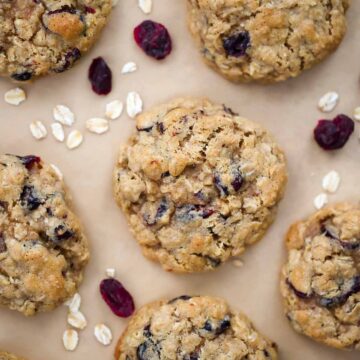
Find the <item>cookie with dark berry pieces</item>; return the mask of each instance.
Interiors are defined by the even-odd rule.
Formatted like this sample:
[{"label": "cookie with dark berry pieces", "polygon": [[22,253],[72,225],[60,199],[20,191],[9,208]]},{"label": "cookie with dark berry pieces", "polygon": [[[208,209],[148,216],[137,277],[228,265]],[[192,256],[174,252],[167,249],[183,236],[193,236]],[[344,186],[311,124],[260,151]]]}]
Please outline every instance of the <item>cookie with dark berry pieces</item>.
[{"label": "cookie with dark berry pieces", "polygon": [[111,0],[61,0],[57,1],[49,0],[19,0],[9,1],[0,1],[0,76],[9,77],[16,82],[24,82],[49,73],[60,73],[72,67],[89,49],[97,39],[106,23],[111,10]]},{"label": "cookie with dark berry pieces", "polygon": [[190,30],[197,44],[206,63],[225,77],[232,81],[239,82],[245,82],[256,81],[266,83],[281,81],[298,75],[321,61],[338,47],[346,31],[346,19],[345,14],[349,6],[349,0],[336,0],[322,1],[304,0],[300,1],[288,0],[266,1],[250,0],[187,0],[188,6],[188,22]]},{"label": "cookie with dark berry pieces", "polygon": [[291,226],[286,238],[286,242],[289,253],[287,262],[283,268],[281,278],[281,292],[283,296],[286,316],[295,330],[317,341],[336,348],[360,350],[360,206],[347,203],[334,204],[318,211],[305,220]]},{"label": "cookie with dark berry pieces", "polygon": [[28,156],[0,155],[0,304],[29,316],[39,312],[52,310],[69,298],[74,295],[83,277],[83,270],[88,261],[89,253],[87,241],[79,221],[71,208],[71,199],[63,182],[51,166],[45,163],[38,156]]},{"label": "cookie with dark berry pieces", "polygon": [[261,239],[275,217],[277,205],[283,194],[287,177],[285,156],[271,135],[261,126],[243,118],[224,106],[216,105],[205,99],[177,99],[140,115],[137,119],[137,132],[121,149],[113,177],[115,198],[125,214],[132,232],[139,243],[145,256],[160,263],[167,271],[186,272],[213,270],[230,258],[242,254],[246,247]]},{"label": "cookie with dark berry pieces", "polygon": [[265,359],[272,360],[278,359],[277,346],[257,331],[247,317],[242,313],[233,311],[223,299],[204,296],[182,296],[169,301],[158,301],[145,306],[136,313],[121,337],[116,348],[115,360],[165,360],[169,359],[178,360],[233,360],[244,359],[261,360]]}]

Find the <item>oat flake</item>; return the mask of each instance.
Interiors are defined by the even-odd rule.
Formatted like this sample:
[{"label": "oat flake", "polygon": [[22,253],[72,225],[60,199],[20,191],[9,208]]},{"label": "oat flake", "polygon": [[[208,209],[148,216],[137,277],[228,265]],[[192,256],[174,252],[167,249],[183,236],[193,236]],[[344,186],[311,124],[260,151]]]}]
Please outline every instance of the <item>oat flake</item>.
[{"label": "oat flake", "polygon": [[127,98],[127,111],[128,115],[130,118],[134,118],[139,114],[141,113],[143,108],[143,104],[142,100],[140,96],[137,92],[129,92]]},{"label": "oat flake", "polygon": [[4,98],[5,102],[11,105],[15,105],[16,106],[20,105],[22,102],[26,100],[26,94],[24,90],[20,88],[15,88],[10,90],[5,93]]},{"label": "oat flake", "polygon": [[319,210],[325,206],[328,202],[328,198],[327,194],[323,193],[322,193],[318,195],[317,195],[314,200],[314,204],[315,208]]},{"label": "oat flake", "polygon": [[79,293],[75,293],[75,295],[70,299],[65,302],[65,305],[69,307],[69,309],[71,312],[75,312],[79,311],[81,303],[81,297]]},{"label": "oat flake", "polygon": [[86,121],[86,128],[91,132],[98,134],[102,134],[108,131],[109,129],[109,124],[108,120],[100,118],[91,118]]},{"label": "oat flake", "polygon": [[338,93],[334,92],[328,92],[320,98],[318,105],[319,109],[323,112],[329,112],[333,111],[338,103],[339,99],[339,97]]},{"label": "oat flake", "polygon": [[77,329],[84,330],[87,325],[87,321],[85,317],[82,312],[78,311],[75,312],[69,311],[67,319],[68,323],[72,326]]},{"label": "oat flake", "polygon": [[65,136],[62,124],[58,122],[54,123],[52,123],[51,126],[52,133],[55,139],[60,142],[63,142],[65,138]]},{"label": "oat flake", "polygon": [[79,337],[77,331],[73,329],[68,329],[64,332],[63,337],[63,344],[66,350],[69,351],[73,351],[75,350],[77,346],[79,341]]},{"label": "oat flake", "polygon": [[354,112],[354,116],[355,120],[360,121],[360,107],[356,107],[358,108],[355,108]]},{"label": "oat flake", "polygon": [[151,12],[152,8],[152,0],[138,0],[138,5],[142,11],[146,14],[149,14]]},{"label": "oat flake", "polygon": [[57,105],[53,110],[53,115],[54,119],[64,125],[68,126],[72,126],[75,121],[75,116],[73,112],[66,106],[62,105]]},{"label": "oat flake", "polygon": [[123,104],[122,102],[118,100],[114,100],[106,105],[106,109],[105,114],[106,117],[112,120],[114,120],[120,117],[123,111]]},{"label": "oat flake", "polygon": [[114,268],[108,268],[107,270],[106,268],[106,273],[107,277],[112,278],[114,278],[116,274],[116,272]]},{"label": "oat flake", "polygon": [[47,136],[47,132],[46,128],[42,122],[40,121],[35,121],[30,124],[30,129],[31,133],[35,139],[40,140],[46,137]]},{"label": "oat flake", "polygon": [[68,135],[67,139],[66,144],[69,149],[74,149],[80,146],[83,141],[83,136],[80,131],[76,130],[74,130]]},{"label": "oat flake", "polygon": [[125,64],[124,65],[122,68],[122,74],[128,74],[136,71],[137,70],[137,66],[135,62],[129,62]]},{"label": "oat flake", "polygon": [[324,176],[324,177],[322,181],[322,186],[324,190],[330,193],[334,193],[337,191],[340,184],[340,176],[338,172],[333,170]]},{"label": "oat flake", "polygon": [[56,174],[59,179],[62,180],[63,180],[63,175],[59,168],[55,165],[54,164],[50,164],[50,165]]},{"label": "oat flake", "polygon": [[112,333],[110,329],[104,324],[97,324],[94,329],[94,334],[97,340],[102,344],[106,346],[110,344],[112,340]]}]

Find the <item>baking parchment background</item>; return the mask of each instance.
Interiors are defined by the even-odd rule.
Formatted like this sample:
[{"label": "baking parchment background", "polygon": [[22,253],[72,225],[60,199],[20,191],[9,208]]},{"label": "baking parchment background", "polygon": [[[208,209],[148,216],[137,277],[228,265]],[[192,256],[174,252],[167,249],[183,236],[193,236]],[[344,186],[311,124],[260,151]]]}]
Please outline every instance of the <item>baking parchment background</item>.
[{"label": "baking parchment background", "polygon": [[[332,169],[339,171],[342,180],[340,190],[329,198],[331,202],[339,200],[359,201],[360,161],[359,127],[343,150],[325,153],[312,139],[312,132],[317,120],[323,116],[317,109],[317,101],[326,91],[337,90],[342,97],[336,111],[351,114],[354,108],[360,105],[359,86],[360,62],[360,0],[354,0],[348,13],[349,25],[348,33],[338,51],[324,62],[296,79],[272,86],[250,85],[235,85],[225,80],[203,64],[187,29],[185,13],[185,0],[154,0],[154,8],[150,16],[145,16],[137,6],[137,0],[120,0],[113,13],[109,23],[98,43],[71,71],[55,76],[45,78],[24,86],[29,99],[18,108],[4,103],[1,94],[15,86],[9,80],[0,79],[0,151],[22,155],[38,154],[46,161],[56,164],[62,171],[73,196],[76,210],[84,225],[91,245],[92,255],[80,292],[82,296],[82,309],[90,324],[80,335],[80,343],[74,354],[64,351],[61,338],[66,326],[66,309],[63,305],[53,312],[28,318],[6,309],[0,309],[0,348],[15,352],[32,360],[79,360],[111,359],[117,338],[128,322],[113,315],[100,297],[98,286],[108,267],[116,268],[118,277],[133,295],[137,307],[162,297],[173,297],[183,294],[205,294],[224,297],[236,309],[243,310],[253,321],[258,329],[278,343],[282,359],[299,360],[359,360],[359,353],[341,352],[318,344],[294,332],[283,314],[279,292],[278,279],[280,268],[285,258],[283,239],[289,225],[313,211],[313,199],[321,190],[321,178]],[[214,272],[194,275],[178,275],[166,273],[156,264],[144,259],[112,197],[112,172],[119,146],[134,131],[134,122],[124,113],[121,118],[112,122],[110,132],[100,136],[85,132],[85,120],[91,117],[103,116],[105,104],[114,98],[125,101],[127,92],[137,90],[144,99],[145,109],[179,95],[206,96],[220,103],[225,103],[243,116],[260,122],[272,132],[287,154],[289,166],[289,184],[276,221],[262,241],[247,250],[243,258],[244,266],[238,269],[230,262]],[[45,140],[35,141],[29,131],[29,122],[40,119],[49,127],[52,121],[52,108],[58,104],[66,104],[76,113],[77,119],[74,127],[84,132],[85,140],[81,147],[72,151],[54,140],[50,133]],[[132,39],[132,28],[147,17],[165,24],[173,37],[174,51],[165,61],[157,62],[145,56]],[[87,71],[92,58],[103,55],[113,71],[114,85],[112,93],[106,97],[97,96],[91,91],[87,76]],[[103,322],[110,326],[114,336],[113,343],[107,348],[97,342],[93,334],[94,325]],[[135,61],[140,69],[134,74],[121,75],[121,66],[128,61]]]}]

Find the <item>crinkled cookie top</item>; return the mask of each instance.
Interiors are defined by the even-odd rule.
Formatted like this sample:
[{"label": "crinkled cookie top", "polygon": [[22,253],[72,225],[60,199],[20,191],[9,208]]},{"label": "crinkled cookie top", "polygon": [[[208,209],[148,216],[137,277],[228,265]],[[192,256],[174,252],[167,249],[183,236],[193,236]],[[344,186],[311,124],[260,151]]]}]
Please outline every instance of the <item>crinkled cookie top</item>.
[{"label": "crinkled cookie top", "polygon": [[51,166],[44,163],[39,157],[31,156],[21,157],[10,155],[0,155],[0,304],[28,315],[33,315],[38,312],[51,310],[73,295],[82,279],[82,272],[88,260],[89,254],[87,242],[78,219],[71,209],[71,202],[63,183]]},{"label": "crinkled cookie top", "polygon": [[284,80],[290,77],[294,77],[322,60],[338,46],[346,31],[346,20],[345,13],[349,5],[349,0],[229,0],[188,0],[188,18],[190,30],[197,42],[203,56],[207,63],[227,78],[233,81],[250,81],[271,82]]},{"label": "crinkled cookie top", "polygon": [[0,5],[0,76],[8,76],[17,81],[26,81],[38,76],[50,73],[60,73],[71,67],[90,47],[95,41],[106,22],[111,9],[111,0],[1,0]]},{"label": "crinkled cookie top", "polygon": [[284,155],[267,131],[259,125],[241,117],[224,106],[215,105],[207,100],[191,99],[178,99],[140,115],[137,120],[137,132],[122,148],[114,173],[114,191],[116,199],[126,215],[132,231],[147,257],[157,261],[168,271],[185,272],[212,270],[232,256],[240,255],[247,246],[260,239],[274,218],[277,205],[282,196],[286,181],[286,165]]},{"label": "crinkled cookie top", "polygon": [[115,356],[116,360],[208,360],[238,360],[242,359],[263,360],[274,360],[278,358],[276,345],[260,334],[245,315],[232,311],[223,299],[201,296],[194,297],[182,296],[169,301],[160,301],[145,306],[137,312],[130,322],[128,327],[118,342]]},{"label": "crinkled cookie top", "polygon": [[316,340],[337,348],[355,348],[360,350],[360,207],[345,203],[330,206],[317,212],[308,219],[293,225],[290,229],[286,240],[289,253],[288,261],[283,268],[281,286],[287,316],[296,330]]}]

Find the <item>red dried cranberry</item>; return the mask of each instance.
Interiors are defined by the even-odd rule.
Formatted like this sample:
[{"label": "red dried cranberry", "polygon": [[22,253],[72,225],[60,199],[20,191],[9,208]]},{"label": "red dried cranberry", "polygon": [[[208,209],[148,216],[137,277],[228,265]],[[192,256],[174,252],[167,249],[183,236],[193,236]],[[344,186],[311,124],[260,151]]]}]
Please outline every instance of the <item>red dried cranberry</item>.
[{"label": "red dried cranberry", "polygon": [[18,157],[21,161],[24,166],[29,170],[31,170],[35,164],[39,164],[41,162],[41,158],[37,156],[31,155],[27,155],[29,156],[25,156],[21,157],[21,156]]},{"label": "red dried cranberry", "polygon": [[100,291],[102,296],[104,300],[110,308],[115,315],[126,318],[132,315],[135,309],[135,307],[133,299],[129,292],[125,289],[121,283],[115,279],[104,279],[100,284]]},{"label": "red dried cranberry", "polygon": [[171,38],[167,29],[161,24],[150,20],[146,20],[139,25],[134,29],[134,38],[136,42],[144,51],[147,55],[159,60],[163,59],[171,53],[172,47],[172,43]]},{"label": "red dried cranberry", "polygon": [[354,130],[354,121],[346,115],[340,114],[332,120],[320,120],[317,125],[314,131],[314,135],[315,139],[319,146],[326,150],[333,150],[341,148],[345,145]]},{"label": "red dried cranberry", "polygon": [[93,8],[89,6],[85,6],[85,11],[88,13],[94,14],[96,13],[96,9]]},{"label": "red dried cranberry", "polygon": [[111,70],[105,61],[102,57],[99,57],[94,59],[90,67],[88,76],[90,81],[92,85],[92,88],[94,92],[100,95],[106,95],[110,93],[112,88],[112,74]]},{"label": "red dried cranberry", "polygon": [[245,55],[247,50],[250,46],[250,36],[248,32],[247,31],[243,31],[236,34],[223,39],[223,46],[225,51],[228,56],[239,57],[243,56]]}]

